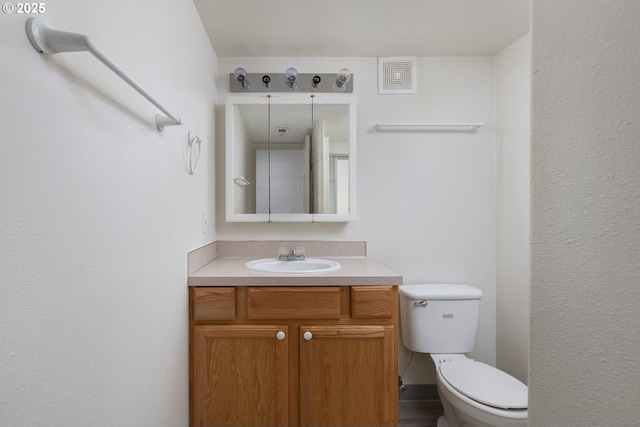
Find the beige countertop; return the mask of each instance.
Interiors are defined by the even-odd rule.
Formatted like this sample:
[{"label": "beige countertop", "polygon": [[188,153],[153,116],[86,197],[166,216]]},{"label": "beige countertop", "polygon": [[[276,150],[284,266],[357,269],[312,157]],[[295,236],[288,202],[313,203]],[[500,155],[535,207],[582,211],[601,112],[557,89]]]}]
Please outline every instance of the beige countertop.
[{"label": "beige countertop", "polygon": [[188,286],[345,286],[363,286],[392,285],[397,286],[402,284],[402,276],[365,257],[321,257],[341,263],[341,268],[335,271],[327,273],[271,273],[255,271],[244,267],[245,262],[261,258],[217,257],[189,275]]}]

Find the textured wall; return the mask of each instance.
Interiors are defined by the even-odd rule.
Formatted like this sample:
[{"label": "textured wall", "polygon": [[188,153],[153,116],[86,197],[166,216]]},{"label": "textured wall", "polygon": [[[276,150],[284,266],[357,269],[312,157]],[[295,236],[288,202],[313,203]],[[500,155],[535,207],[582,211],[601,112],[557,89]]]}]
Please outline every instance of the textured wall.
[{"label": "textured wall", "polygon": [[[0,251],[0,426],[184,426],[188,424],[187,251],[216,239],[212,234],[201,234],[201,211],[209,211],[213,223],[212,171],[216,60],[193,4],[179,0],[137,1],[83,2],[60,0],[46,3],[45,18],[53,28],[85,34],[185,124],[157,132],[153,119],[158,110],[89,53],[65,53],[49,56],[39,55],[28,41],[25,30],[26,15],[0,13]],[[205,139],[199,172],[191,177],[184,168],[183,155],[189,129]]]},{"label": "textured wall", "polygon": [[636,426],[640,417],[640,373],[637,360],[640,349],[640,157],[640,4],[634,1],[578,1],[533,0],[532,5],[532,262],[530,384],[530,426]]}]

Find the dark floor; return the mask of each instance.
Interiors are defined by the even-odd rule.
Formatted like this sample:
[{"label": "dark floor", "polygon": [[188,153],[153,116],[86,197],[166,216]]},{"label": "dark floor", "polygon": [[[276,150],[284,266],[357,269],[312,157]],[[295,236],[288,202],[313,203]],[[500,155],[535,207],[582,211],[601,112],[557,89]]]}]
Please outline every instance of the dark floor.
[{"label": "dark floor", "polygon": [[436,401],[400,401],[398,408],[398,427],[436,427],[438,417],[444,413],[441,404]]}]

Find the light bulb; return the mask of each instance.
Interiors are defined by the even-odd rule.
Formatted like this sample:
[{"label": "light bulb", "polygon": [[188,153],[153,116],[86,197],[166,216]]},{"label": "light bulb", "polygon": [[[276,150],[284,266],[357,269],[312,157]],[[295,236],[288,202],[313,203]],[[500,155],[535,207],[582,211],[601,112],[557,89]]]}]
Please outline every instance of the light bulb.
[{"label": "light bulb", "polygon": [[334,84],[335,89],[344,90],[345,86],[345,85],[351,78],[351,73],[347,68],[343,68],[338,71],[336,80]]},{"label": "light bulb", "polygon": [[251,87],[247,78],[247,73],[245,69],[243,68],[237,68],[234,72],[234,78],[236,79],[238,87],[241,89],[247,90]]},{"label": "light bulb", "polygon": [[285,72],[285,88],[291,90],[296,90],[297,88],[298,71],[294,68],[288,68]]}]

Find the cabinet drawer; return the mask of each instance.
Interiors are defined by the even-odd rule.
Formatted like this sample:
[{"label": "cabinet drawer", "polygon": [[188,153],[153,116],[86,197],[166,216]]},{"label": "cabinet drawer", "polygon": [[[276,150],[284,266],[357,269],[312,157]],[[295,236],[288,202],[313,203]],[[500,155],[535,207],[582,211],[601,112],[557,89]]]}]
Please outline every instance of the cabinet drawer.
[{"label": "cabinet drawer", "polygon": [[341,311],[340,287],[249,287],[247,293],[247,319],[339,319]]},{"label": "cabinet drawer", "polygon": [[351,314],[353,318],[391,318],[393,313],[392,303],[393,303],[392,286],[356,286],[351,288]]},{"label": "cabinet drawer", "polygon": [[193,320],[233,320],[236,318],[235,297],[235,288],[231,287],[223,288],[201,288],[195,287],[193,290],[193,298],[192,305]]}]

